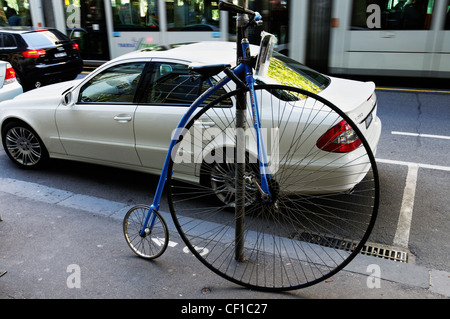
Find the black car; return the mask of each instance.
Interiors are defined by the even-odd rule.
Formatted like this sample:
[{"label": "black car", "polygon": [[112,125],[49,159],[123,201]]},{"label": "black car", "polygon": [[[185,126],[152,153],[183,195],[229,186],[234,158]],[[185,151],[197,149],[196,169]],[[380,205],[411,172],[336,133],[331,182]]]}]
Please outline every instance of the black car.
[{"label": "black car", "polygon": [[7,61],[11,64],[16,72],[16,76],[22,85],[25,91],[48,84],[63,81],[74,79],[82,70],[83,66],[83,62],[79,52],[78,45],[61,32],[55,29],[47,28],[35,29],[31,27],[9,27],[5,28],[0,28],[0,60]]}]

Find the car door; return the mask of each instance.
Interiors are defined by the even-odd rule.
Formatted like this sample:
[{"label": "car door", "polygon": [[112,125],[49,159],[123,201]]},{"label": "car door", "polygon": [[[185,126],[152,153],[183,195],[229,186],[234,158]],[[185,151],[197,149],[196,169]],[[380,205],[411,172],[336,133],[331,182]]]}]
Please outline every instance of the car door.
[{"label": "car door", "polygon": [[[147,80],[142,90],[140,97],[140,102],[136,111],[135,131],[136,141],[136,149],[144,167],[158,171],[162,168],[173,133],[181,119],[192,103],[198,97],[200,93],[207,89],[208,85],[198,79],[193,80],[188,68],[188,62],[179,62],[172,60],[157,60],[153,59],[147,73]],[[224,90],[215,93],[214,97],[226,92]]]},{"label": "car door", "polygon": [[86,160],[106,162],[125,165],[142,166],[135,148],[134,128],[136,107],[135,96],[146,62],[129,62],[114,65],[92,77],[80,87],[79,91],[72,92],[78,96],[76,103],[67,105],[59,105],[56,114],[56,121],[61,141],[68,155]]}]

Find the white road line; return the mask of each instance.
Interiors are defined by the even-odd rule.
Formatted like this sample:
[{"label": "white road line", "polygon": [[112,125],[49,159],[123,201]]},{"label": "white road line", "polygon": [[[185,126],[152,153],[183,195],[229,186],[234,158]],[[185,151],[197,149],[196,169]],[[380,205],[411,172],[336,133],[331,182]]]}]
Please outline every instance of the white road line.
[{"label": "white road line", "polygon": [[427,164],[392,160],[376,158],[376,162],[380,163],[397,165],[408,166],[408,172],[404,191],[402,201],[397,227],[393,242],[393,245],[401,247],[408,248],[414,202],[419,168],[422,168],[435,170],[446,171],[450,172],[450,167],[446,166],[433,165]]},{"label": "white road line", "polygon": [[392,131],[391,134],[396,135],[400,135],[417,137],[428,138],[442,139],[446,139],[450,140],[450,136],[438,135],[426,134],[412,133],[406,132]]},{"label": "white road line", "polygon": [[431,164],[418,163],[402,161],[392,160],[386,159],[376,158],[376,162],[380,163],[398,165],[407,166],[416,165],[420,168],[424,168],[428,169],[446,171],[450,171],[450,167],[448,166],[433,165]]},{"label": "white road line", "polygon": [[419,166],[414,164],[408,165],[408,171],[400,212],[397,228],[394,238],[393,243],[396,247],[397,246],[408,248],[409,239],[415,196]]}]

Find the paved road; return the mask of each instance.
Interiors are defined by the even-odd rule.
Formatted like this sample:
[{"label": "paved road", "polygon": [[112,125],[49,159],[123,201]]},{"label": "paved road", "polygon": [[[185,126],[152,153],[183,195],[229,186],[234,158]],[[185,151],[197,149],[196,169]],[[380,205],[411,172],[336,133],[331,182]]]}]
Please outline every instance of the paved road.
[{"label": "paved road", "polygon": [[170,221],[171,235],[171,247],[154,263],[135,257],[124,241],[121,229],[121,220],[129,204],[64,191],[33,183],[1,178],[0,183],[0,209],[4,219],[0,224],[0,270],[7,271],[0,279],[0,298],[10,299],[53,298],[130,298],[137,299],[142,298],[199,299],[294,299],[365,298],[369,299],[390,298],[430,298],[435,299],[449,297],[450,292],[446,286],[441,284],[448,278],[448,273],[404,263],[394,262],[370,256],[360,255],[344,270],[329,280],[312,287],[288,293],[266,293],[247,290],[225,281],[204,268],[191,254],[186,252]]},{"label": "paved road", "polygon": [[134,257],[122,238],[121,220],[128,207],[141,203],[149,203],[156,178],[137,173],[71,162],[55,161],[51,167],[41,171],[22,171],[15,168],[0,149],[0,212],[4,220],[0,224],[0,298],[177,298],[181,299],[242,298],[292,299],[305,298],[441,298],[450,296],[449,261],[449,178],[448,143],[450,143],[448,93],[386,88],[378,91],[379,115],[383,122],[383,133],[377,155],[382,187],[382,201],[378,220],[370,241],[409,253],[408,264],[361,255],[344,270],[328,281],[307,289],[284,294],[268,294],[242,289],[221,279],[208,271],[191,256],[184,252],[182,243],[175,231],[171,231],[172,247],[156,262],[152,263]]}]

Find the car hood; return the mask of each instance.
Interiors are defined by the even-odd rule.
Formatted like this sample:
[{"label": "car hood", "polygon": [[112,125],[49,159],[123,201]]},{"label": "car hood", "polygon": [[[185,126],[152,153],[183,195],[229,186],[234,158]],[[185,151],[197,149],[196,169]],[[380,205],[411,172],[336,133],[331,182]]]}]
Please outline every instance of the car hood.
[{"label": "car hood", "polygon": [[75,80],[73,81],[68,81],[55,84],[48,85],[43,87],[31,90],[19,95],[13,99],[15,102],[24,101],[34,101],[44,99],[48,101],[54,98],[61,99],[62,93],[69,89],[78,83],[79,83],[79,80]]}]

